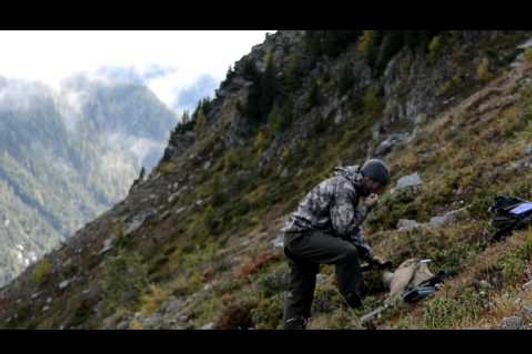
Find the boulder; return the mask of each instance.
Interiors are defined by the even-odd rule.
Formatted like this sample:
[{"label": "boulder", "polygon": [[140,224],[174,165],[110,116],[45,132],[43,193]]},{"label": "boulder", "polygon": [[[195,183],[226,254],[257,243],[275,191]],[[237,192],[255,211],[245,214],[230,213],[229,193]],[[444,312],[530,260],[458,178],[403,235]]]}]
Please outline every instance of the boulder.
[{"label": "boulder", "polygon": [[460,209],[454,210],[447,213],[442,216],[436,216],[431,218],[429,222],[429,226],[435,227],[439,227],[455,223],[461,219],[461,218],[465,217],[467,213],[466,208],[462,208]]},{"label": "boulder", "polygon": [[145,211],[133,217],[130,221],[126,223],[125,231],[124,235],[127,236],[134,232],[142,226],[144,222],[145,222],[151,219],[157,215],[157,211],[156,210],[152,208]]},{"label": "boulder", "polygon": [[507,329],[511,330],[522,329],[524,324],[523,318],[519,316],[510,316],[503,319],[500,324],[500,328],[503,329]]},{"label": "boulder", "polygon": [[60,283],[59,284],[58,286],[60,290],[62,290],[68,287],[68,285],[73,281],[71,280],[65,280]]},{"label": "boulder", "polygon": [[277,248],[282,249],[284,246],[284,238],[282,233],[281,233],[274,239],[270,242],[273,248]]},{"label": "boulder", "polygon": [[399,219],[399,220],[396,227],[400,231],[406,231],[414,229],[420,226],[420,225],[417,221],[408,219]]},{"label": "boulder", "polygon": [[423,182],[417,172],[416,173],[409,175],[401,177],[397,182],[396,189],[399,190],[408,188],[422,186]]},{"label": "boulder", "polygon": [[443,216],[434,216],[436,217],[432,217],[429,222],[429,225],[433,227],[439,227],[445,225],[446,221],[445,217]]},{"label": "boulder", "polygon": [[112,244],[113,240],[112,238],[109,238],[105,240],[102,248],[99,253],[101,255],[106,253],[112,249],[113,248]]},{"label": "boulder", "polygon": [[528,292],[532,292],[532,280],[529,281],[523,285],[523,289]]},{"label": "boulder", "polygon": [[391,134],[387,139],[380,143],[380,145],[376,148],[375,153],[376,156],[382,156],[387,154],[392,151],[392,150],[395,146],[399,145],[408,139],[406,134]]},{"label": "boulder", "polygon": [[206,324],[199,329],[206,330],[211,330],[215,328],[215,323],[211,322],[210,322]]}]

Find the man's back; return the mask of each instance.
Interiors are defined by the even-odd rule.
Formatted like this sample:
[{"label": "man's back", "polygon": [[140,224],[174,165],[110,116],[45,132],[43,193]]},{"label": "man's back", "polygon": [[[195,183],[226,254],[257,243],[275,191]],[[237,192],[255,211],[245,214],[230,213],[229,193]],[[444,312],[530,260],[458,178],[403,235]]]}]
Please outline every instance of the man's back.
[{"label": "man's back", "polygon": [[308,193],[299,205],[297,209],[292,215],[288,225],[282,230],[286,232],[301,232],[313,230],[319,230],[328,232],[334,235],[344,235],[352,231],[354,224],[359,224],[361,219],[357,212],[356,207],[358,203],[359,197],[355,187],[361,177],[357,166],[350,166],[350,167],[337,170],[335,176],[321,182]]}]

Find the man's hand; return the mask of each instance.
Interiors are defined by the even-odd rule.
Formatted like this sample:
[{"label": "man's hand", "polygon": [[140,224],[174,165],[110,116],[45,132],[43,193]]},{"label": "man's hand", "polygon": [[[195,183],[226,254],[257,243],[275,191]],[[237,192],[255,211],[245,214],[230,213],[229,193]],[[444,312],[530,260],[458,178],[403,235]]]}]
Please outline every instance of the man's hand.
[{"label": "man's hand", "polygon": [[374,193],[371,193],[363,202],[364,206],[369,209],[372,209],[377,205],[379,198],[378,194]]}]

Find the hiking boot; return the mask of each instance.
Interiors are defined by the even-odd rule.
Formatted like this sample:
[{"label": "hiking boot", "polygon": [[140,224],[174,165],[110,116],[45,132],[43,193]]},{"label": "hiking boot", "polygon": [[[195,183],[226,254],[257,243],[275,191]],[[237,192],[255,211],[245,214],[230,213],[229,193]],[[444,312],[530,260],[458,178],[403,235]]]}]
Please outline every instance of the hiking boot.
[{"label": "hiking boot", "polygon": [[363,306],[361,299],[356,293],[350,293],[345,295],[345,299],[348,304],[350,308],[355,309],[362,308]]},{"label": "hiking boot", "polygon": [[284,328],[286,330],[305,330],[308,323],[307,319],[306,319],[302,317],[295,317],[289,319],[285,321]]}]

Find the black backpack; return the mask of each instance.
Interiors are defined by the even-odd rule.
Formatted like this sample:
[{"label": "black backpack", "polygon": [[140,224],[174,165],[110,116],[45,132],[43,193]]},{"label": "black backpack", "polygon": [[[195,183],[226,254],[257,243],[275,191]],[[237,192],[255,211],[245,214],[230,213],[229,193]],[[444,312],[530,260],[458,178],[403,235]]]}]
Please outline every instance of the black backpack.
[{"label": "black backpack", "polygon": [[507,196],[499,196],[495,198],[493,205],[489,209],[492,215],[492,220],[491,224],[496,231],[491,238],[492,241],[499,241],[510,235],[515,230],[521,229],[528,225],[532,225],[532,202],[520,198]]}]

